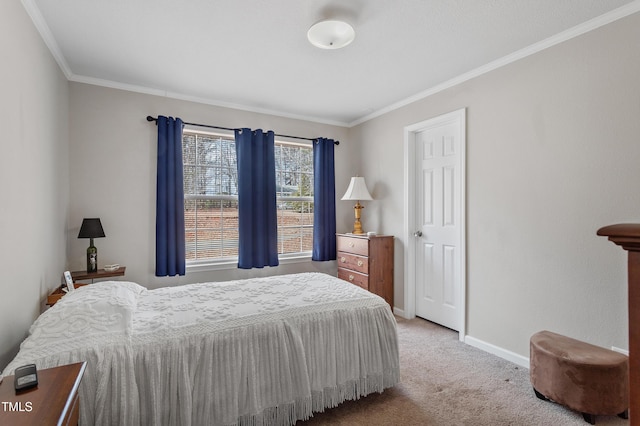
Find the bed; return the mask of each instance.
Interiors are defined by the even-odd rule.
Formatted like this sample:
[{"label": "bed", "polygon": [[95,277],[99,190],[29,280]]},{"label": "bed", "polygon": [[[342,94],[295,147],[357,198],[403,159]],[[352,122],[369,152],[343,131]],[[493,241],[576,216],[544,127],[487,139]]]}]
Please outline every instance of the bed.
[{"label": "bed", "polygon": [[394,386],[399,380],[398,346],[395,320],[389,306],[382,298],[332,276],[319,273],[303,273],[228,282],[193,284],[149,290],[135,283],[118,281],[96,283],[69,293],[34,322],[17,355],[4,371],[5,376],[21,365],[34,362],[39,369],[87,360],[87,368],[80,387],[80,425],[201,425],[291,425],[327,408]]}]

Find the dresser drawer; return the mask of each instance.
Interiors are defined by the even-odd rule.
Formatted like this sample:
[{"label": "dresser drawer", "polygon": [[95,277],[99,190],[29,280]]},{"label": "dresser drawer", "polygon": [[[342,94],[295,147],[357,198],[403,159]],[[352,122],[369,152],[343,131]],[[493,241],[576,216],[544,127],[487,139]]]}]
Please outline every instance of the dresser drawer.
[{"label": "dresser drawer", "polygon": [[368,258],[344,252],[338,252],[337,258],[338,266],[339,267],[348,269],[363,273],[364,274],[368,274],[368,269],[369,263]]},{"label": "dresser drawer", "polygon": [[369,289],[368,280],[369,277],[366,275],[346,269],[338,268],[338,278],[342,279],[358,286],[362,288],[367,290]]},{"label": "dresser drawer", "polygon": [[351,253],[366,256],[368,256],[369,252],[369,240],[366,238],[351,237],[340,235],[337,238],[337,250],[339,251]]}]

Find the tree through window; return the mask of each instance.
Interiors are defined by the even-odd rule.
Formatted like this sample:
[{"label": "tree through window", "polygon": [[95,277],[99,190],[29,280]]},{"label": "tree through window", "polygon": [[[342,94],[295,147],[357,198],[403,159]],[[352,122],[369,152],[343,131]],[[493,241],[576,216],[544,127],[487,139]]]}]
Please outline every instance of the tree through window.
[{"label": "tree through window", "polygon": [[[227,261],[238,259],[238,213],[237,168],[234,136],[184,130],[183,135],[183,153],[185,208],[186,259],[188,263]],[[310,255],[312,248],[313,222],[313,153],[311,144],[294,143],[275,141],[276,195],[278,225],[278,253],[283,257],[305,255]]]}]

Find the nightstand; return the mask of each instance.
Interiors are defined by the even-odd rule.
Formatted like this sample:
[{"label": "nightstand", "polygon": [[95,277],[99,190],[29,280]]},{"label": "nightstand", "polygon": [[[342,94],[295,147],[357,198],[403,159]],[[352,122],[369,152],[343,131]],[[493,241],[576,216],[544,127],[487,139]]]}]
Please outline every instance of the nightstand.
[{"label": "nightstand", "polygon": [[[65,285],[62,285],[59,287],[50,294],[48,296],[46,305],[51,306],[52,306],[66,294],[62,289]],[[74,283],[74,287],[78,288],[86,285],[88,284],[78,283]]]},{"label": "nightstand", "polygon": [[79,402],[78,389],[86,367],[86,361],[47,369],[38,370],[38,386],[18,392],[14,390],[14,376],[5,377],[0,385],[0,425],[77,425],[79,417]]},{"label": "nightstand", "polygon": [[78,281],[91,280],[92,284],[96,279],[102,279],[121,276],[125,275],[126,266],[120,266],[119,268],[113,271],[107,271],[103,269],[98,269],[96,272],[76,271],[71,272],[71,275],[74,282]]}]

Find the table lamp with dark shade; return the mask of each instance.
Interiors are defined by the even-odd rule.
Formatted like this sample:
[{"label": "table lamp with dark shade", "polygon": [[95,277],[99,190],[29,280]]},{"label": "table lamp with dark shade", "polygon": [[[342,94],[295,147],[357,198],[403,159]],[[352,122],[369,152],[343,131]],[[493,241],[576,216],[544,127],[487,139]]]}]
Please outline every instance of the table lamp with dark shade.
[{"label": "table lamp with dark shade", "polygon": [[84,218],[77,238],[90,238],[90,244],[87,250],[86,261],[87,259],[87,273],[97,272],[98,268],[97,249],[94,245],[93,239],[96,238],[105,237],[105,234],[99,218]]}]

